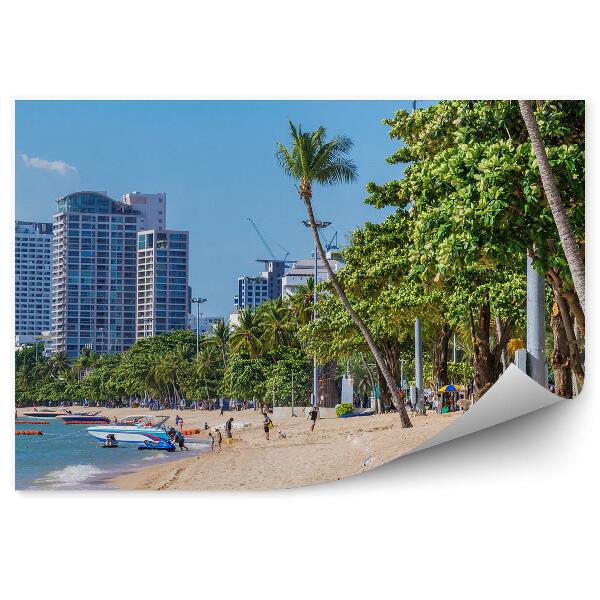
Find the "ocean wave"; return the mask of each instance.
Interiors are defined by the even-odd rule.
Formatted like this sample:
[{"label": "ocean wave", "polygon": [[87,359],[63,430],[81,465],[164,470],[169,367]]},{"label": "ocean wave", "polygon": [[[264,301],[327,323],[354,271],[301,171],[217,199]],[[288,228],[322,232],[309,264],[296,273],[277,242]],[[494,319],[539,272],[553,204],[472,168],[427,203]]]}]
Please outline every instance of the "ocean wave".
[{"label": "ocean wave", "polygon": [[155,453],[157,454],[152,454],[145,457],[141,459],[145,461],[150,461],[160,459],[164,459],[168,457],[169,456],[165,453]]},{"label": "ocean wave", "polygon": [[70,465],[62,469],[50,472],[43,478],[37,481],[49,487],[74,487],[92,477],[106,472],[90,464],[81,464],[77,465]]}]

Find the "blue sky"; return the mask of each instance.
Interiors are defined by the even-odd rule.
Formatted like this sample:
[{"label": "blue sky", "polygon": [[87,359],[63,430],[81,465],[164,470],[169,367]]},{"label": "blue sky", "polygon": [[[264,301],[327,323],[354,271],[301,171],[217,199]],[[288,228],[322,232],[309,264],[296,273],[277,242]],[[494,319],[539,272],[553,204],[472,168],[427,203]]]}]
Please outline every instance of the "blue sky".
[{"label": "blue sky", "polygon": [[[288,142],[288,119],[301,124],[305,130],[324,125],[330,135],[343,134],[355,140],[352,156],[358,167],[359,178],[356,184],[314,189],[315,216],[332,222],[340,242],[365,221],[381,221],[389,212],[364,205],[365,185],[370,181],[381,183],[401,175],[401,168],[384,162],[399,144],[389,139],[387,127],[380,122],[400,108],[410,109],[411,101],[18,101],[16,108],[16,218],[22,220],[51,221],[56,197],[82,189],[105,191],[114,199],[129,191],[167,192],[167,227],[190,231],[190,282],[194,294],[209,299],[203,306],[204,314],[227,315],[232,311],[238,276],[258,273],[262,266],[254,260],[269,256],[246,217],[253,218],[276,254],[285,254],[277,244],[290,251],[290,258],[310,257],[312,245],[309,232],[300,222],[306,216],[291,179],[284,175],[275,158],[276,141]],[[334,234],[328,229],[324,238]]]}]

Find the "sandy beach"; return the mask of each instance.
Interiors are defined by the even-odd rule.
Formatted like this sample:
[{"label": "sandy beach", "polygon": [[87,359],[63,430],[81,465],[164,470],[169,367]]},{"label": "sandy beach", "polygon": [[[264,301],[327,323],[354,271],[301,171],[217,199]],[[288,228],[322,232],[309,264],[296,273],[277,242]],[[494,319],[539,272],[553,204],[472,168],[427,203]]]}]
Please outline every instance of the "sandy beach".
[{"label": "sandy beach", "polygon": [[[412,416],[413,428],[402,430],[397,413],[345,419],[318,419],[314,433],[309,431],[310,422],[303,417],[275,419],[269,442],[264,437],[260,414],[252,410],[227,413],[220,417],[218,411],[159,411],[171,417],[171,425],[177,413],[184,418],[184,429],[203,428],[205,421],[213,428],[222,426],[227,418],[233,416],[236,423],[250,423],[249,427],[233,429],[234,441],[232,445],[223,444],[221,451],[208,452],[199,456],[187,457],[161,465],[146,468],[114,478],[111,483],[119,489],[134,490],[219,490],[242,489],[260,490],[303,486],[344,478],[377,467],[406,453],[450,424],[460,413],[438,416],[431,412],[426,416]],[[150,413],[145,409],[103,409],[102,414],[110,417]],[[191,439],[209,440],[205,431]],[[18,409],[19,415],[32,409]],[[279,437],[279,430],[285,434],[285,438]]]},{"label": "sandy beach", "polygon": [[[342,419],[318,419],[314,432],[310,432],[310,421],[303,417],[276,419],[267,442],[263,431],[260,413],[253,410],[226,412],[221,417],[218,411],[162,411],[158,413],[143,409],[103,409],[101,414],[111,418],[135,414],[158,414],[171,416],[168,424],[173,425],[176,413],[184,418],[183,429],[202,429],[202,433],[186,439],[208,441],[208,435],[203,429],[205,421],[212,428],[222,428],[227,418],[233,415],[235,424],[250,424],[233,430],[234,443],[230,445],[223,443],[221,451],[208,452],[199,456],[187,457],[182,452],[180,460],[146,468],[114,478],[111,482],[116,488],[130,490],[219,490],[242,489],[261,490],[305,486],[352,476],[381,465],[408,452],[443,429],[462,413],[455,413],[439,416],[430,411],[426,416],[412,416],[413,428],[402,430],[397,413]],[[17,411],[18,415],[32,410],[24,408]],[[85,408],[84,411],[94,411],[98,408]],[[279,436],[279,432],[285,433],[285,438]]]}]

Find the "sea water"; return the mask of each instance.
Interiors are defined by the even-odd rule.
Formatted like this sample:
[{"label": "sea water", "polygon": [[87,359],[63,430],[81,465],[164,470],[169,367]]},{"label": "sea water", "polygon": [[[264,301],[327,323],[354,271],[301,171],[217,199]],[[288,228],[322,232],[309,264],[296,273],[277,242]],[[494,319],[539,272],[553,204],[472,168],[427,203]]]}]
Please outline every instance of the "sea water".
[{"label": "sea water", "polygon": [[109,480],[114,476],[146,466],[194,455],[207,450],[209,444],[202,442],[186,442],[190,452],[168,452],[160,450],[138,450],[136,445],[123,445],[116,448],[102,448],[99,442],[87,433],[87,425],[66,425],[59,419],[46,419],[47,425],[16,425],[17,430],[42,430],[43,436],[30,436],[20,435],[15,437],[15,489],[87,489],[110,488]]}]

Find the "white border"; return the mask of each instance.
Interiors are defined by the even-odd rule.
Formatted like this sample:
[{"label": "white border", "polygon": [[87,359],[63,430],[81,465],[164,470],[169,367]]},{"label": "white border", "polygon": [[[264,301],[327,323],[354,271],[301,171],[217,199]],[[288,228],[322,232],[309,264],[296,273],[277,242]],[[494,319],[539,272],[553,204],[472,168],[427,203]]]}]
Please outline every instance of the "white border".
[{"label": "white border", "polygon": [[[598,487],[597,374],[590,367],[583,396],[492,429],[413,455],[351,480],[296,491],[241,494],[14,493],[10,476],[3,478],[0,510],[5,590],[27,598],[57,593],[63,598],[162,594],[289,598],[326,597],[523,598],[588,597],[596,567],[590,548],[598,533]],[[58,0],[12,3],[4,8],[0,32],[2,58],[0,146],[3,223],[1,277],[7,291],[2,297],[2,377],[5,418],[0,439],[4,475],[12,473],[12,338],[13,172],[12,99],[16,97],[141,98],[293,98],[582,97],[588,99],[588,265],[597,264],[598,197],[596,144],[598,139],[597,20],[586,2],[505,0],[501,3],[431,1],[424,3],[330,1],[291,3],[269,1],[206,3],[175,0],[169,3],[106,0],[99,4]],[[136,552],[104,551],[130,522],[133,532],[157,531],[163,522],[166,536],[159,548],[147,543]],[[598,341],[597,311],[588,315],[587,366],[596,364]],[[596,280],[588,268],[588,307],[595,308]]]}]

